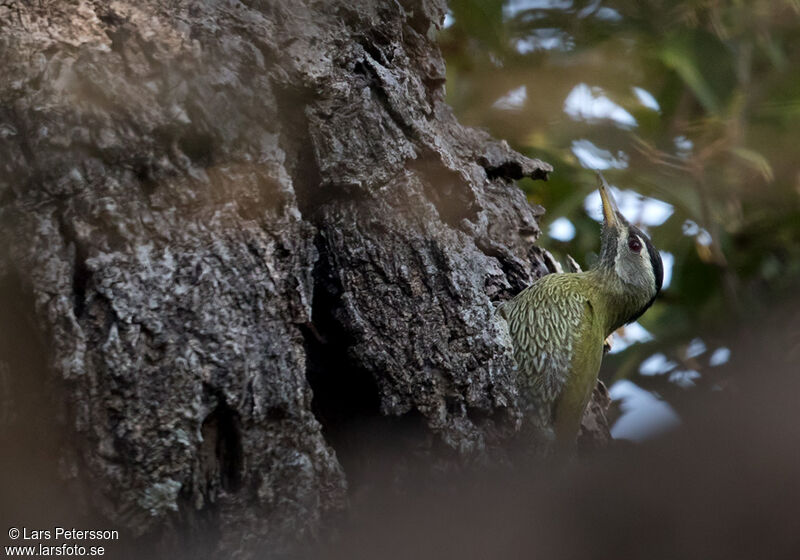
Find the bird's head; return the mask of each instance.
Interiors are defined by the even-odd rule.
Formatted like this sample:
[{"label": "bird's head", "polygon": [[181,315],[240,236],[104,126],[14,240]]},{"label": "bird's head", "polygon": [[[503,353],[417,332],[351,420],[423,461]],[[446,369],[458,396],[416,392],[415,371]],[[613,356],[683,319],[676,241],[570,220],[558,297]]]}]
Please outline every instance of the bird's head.
[{"label": "bird's head", "polygon": [[661,289],[663,278],[663,264],[659,253],[647,235],[638,228],[628,222],[619,210],[608,185],[602,175],[598,171],[599,190],[602,202],[604,221],[602,229],[600,259],[596,267],[606,272],[605,276],[613,280],[622,292],[625,299],[631,303],[622,324],[634,321],[650,307]]}]

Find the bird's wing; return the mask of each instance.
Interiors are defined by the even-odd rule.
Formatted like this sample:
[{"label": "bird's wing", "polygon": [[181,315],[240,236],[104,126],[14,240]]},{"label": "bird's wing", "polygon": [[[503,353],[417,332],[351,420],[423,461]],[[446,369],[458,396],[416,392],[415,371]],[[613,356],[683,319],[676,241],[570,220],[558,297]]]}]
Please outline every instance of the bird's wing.
[{"label": "bird's wing", "polygon": [[530,396],[538,403],[552,403],[562,391],[568,379],[581,334],[593,330],[594,316],[591,306],[576,284],[578,280],[571,274],[551,274],[542,278],[508,302],[503,305],[501,312],[509,324],[509,331],[514,343],[514,352],[523,383],[530,387]]}]

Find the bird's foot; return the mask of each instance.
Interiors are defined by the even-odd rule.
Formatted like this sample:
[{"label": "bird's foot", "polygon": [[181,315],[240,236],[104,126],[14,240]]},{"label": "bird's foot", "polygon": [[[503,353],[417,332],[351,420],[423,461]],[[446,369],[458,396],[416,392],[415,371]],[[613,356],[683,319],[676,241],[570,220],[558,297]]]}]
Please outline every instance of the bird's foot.
[{"label": "bird's foot", "polygon": [[603,347],[604,354],[607,354],[612,348],[612,336],[614,335],[610,335],[605,339]]}]

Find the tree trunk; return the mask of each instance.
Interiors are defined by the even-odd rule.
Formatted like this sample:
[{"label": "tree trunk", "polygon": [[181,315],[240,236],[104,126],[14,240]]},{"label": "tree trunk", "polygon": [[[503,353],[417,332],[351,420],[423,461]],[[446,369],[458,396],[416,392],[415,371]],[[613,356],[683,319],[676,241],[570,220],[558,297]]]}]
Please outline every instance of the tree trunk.
[{"label": "tree trunk", "polygon": [[515,432],[521,415],[509,341],[493,307],[547,272],[544,252],[535,246],[540,208],[532,208],[512,180],[526,176],[544,179],[550,166],[517,154],[485,133],[460,126],[444,102],[445,68],[434,37],[446,10],[442,1],[356,2],[122,0],[8,1],[0,4],[0,219],[5,249],[2,260],[4,349],[0,385],[4,438],[47,441],[46,459],[89,500],[84,507],[136,535],[161,535],[161,547],[179,530],[205,539],[209,555],[251,550],[258,541],[278,549],[318,531],[324,515],[344,506],[347,486],[375,468],[362,450],[365,439],[405,438],[422,456],[440,446],[459,460],[481,456]]}]

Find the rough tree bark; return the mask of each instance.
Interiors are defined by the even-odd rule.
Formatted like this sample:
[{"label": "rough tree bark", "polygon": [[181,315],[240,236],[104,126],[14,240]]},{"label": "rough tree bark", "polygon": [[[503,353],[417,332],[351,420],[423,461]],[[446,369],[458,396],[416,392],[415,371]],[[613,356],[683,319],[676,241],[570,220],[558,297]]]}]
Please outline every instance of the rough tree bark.
[{"label": "rough tree bark", "polygon": [[444,101],[444,66],[434,38],[446,10],[443,1],[358,2],[122,0],[4,1],[0,5],[0,221],[5,248],[0,269],[3,284],[5,349],[0,375],[0,418],[9,434],[31,414],[23,394],[46,391],[53,407],[36,412],[65,429],[57,455],[62,477],[88,482],[88,507],[137,535],[153,535],[166,526],[208,535],[209,551],[246,551],[262,541],[277,549],[317,531],[324,515],[345,504],[348,480],[364,467],[349,428],[370,419],[377,437],[391,437],[394,424],[411,431],[418,454],[440,445],[462,460],[482,456],[512,434],[521,419],[511,348],[493,307],[547,272],[545,253],[536,246],[540,208],[531,207],[512,181],[522,177],[545,178],[550,167],[457,122]]}]

